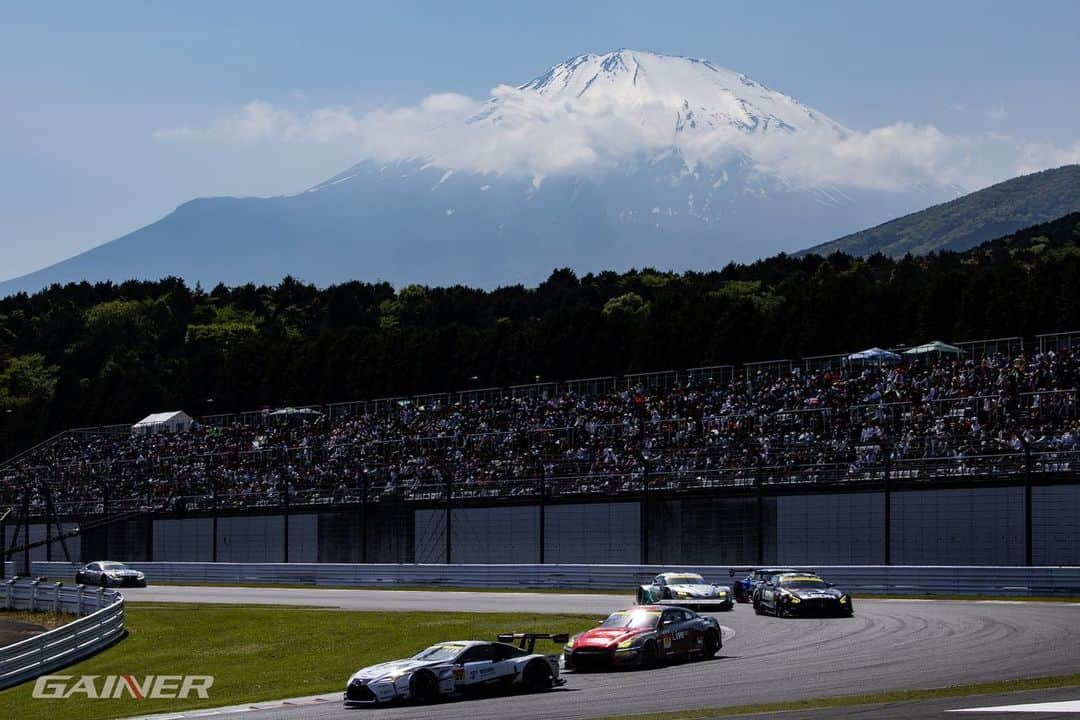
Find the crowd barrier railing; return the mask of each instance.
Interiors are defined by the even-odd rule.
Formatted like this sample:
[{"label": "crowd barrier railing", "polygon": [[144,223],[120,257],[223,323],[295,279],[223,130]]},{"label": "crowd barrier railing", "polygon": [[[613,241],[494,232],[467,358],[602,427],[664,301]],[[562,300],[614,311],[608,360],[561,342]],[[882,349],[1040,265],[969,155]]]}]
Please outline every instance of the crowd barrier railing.
[{"label": "crowd barrier railing", "polygon": [[[482,588],[560,588],[617,591],[632,596],[637,586],[649,581],[659,572],[683,570],[702,573],[709,582],[731,584],[733,569],[739,577],[739,566],[538,564],[394,564],[133,562],[127,564],[145,573],[150,583],[271,584],[314,586],[392,587],[399,586]],[[818,572],[829,581],[856,594],[907,595],[1080,596],[1080,567],[938,566],[821,566],[810,563],[798,565]],[[60,562],[33,562],[33,573],[53,576],[73,572],[73,566]]]},{"label": "crowd barrier railing", "polygon": [[52,630],[4,647],[0,647],[0,691],[69,665],[96,653],[121,639],[124,633],[124,598],[120,593],[112,590],[87,588],[81,585],[69,586],[59,583],[47,584],[36,581],[13,579],[0,584],[0,609],[66,613],[76,616],[75,620]]}]

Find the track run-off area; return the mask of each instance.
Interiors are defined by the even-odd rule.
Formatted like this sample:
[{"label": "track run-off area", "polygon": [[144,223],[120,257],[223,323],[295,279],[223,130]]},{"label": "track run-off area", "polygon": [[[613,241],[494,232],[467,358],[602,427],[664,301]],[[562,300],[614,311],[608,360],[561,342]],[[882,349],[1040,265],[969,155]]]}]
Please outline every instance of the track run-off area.
[{"label": "track run-off area", "polygon": [[[235,716],[251,720],[282,720],[356,718],[462,718],[492,720],[515,717],[565,719],[738,706],[860,694],[932,688],[1080,673],[1080,604],[1027,601],[974,601],[891,599],[856,599],[854,618],[786,619],[757,616],[747,604],[717,615],[724,628],[724,646],[715,660],[672,665],[651,670],[584,674],[566,673],[567,685],[543,694],[457,700],[432,706],[349,709],[342,706],[340,690],[314,697],[179,714],[172,717]],[[598,620],[613,610],[633,604],[629,595],[499,592],[360,590],[154,586],[124,592],[129,602],[228,603],[252,605],[303,605],[347,610],[566,613],[596,614]],[[958,698],[952,707],[972,707],[971,701]]]}]

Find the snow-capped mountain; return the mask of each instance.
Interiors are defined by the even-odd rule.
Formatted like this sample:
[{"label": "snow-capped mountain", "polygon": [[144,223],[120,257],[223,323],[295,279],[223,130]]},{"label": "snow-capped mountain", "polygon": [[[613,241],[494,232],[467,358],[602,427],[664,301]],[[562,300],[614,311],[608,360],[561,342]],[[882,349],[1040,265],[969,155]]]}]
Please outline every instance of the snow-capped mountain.
[{"label": "snow-capped mountain", "polygon": [[52,267],[0,285],[0,293],[36,289],[53,282],[176,275],[204,283],[275,282],[287,273],[320,285],[352,279],[487,286],[538,282],[558,266],[590,271],[646,266],[704,270],[827,241],[956,195],[953,191],[925,181],[886,177],[850,184],[832,150],[858,134],[786,95],[709,61],[622,50],[574,57],[521,86],[498,86],[485,103],[441,95],[415,109],[377,114],[358,141],[360,163],[305,192],[273,198],[214,198],[191,201],[152,225]]}]

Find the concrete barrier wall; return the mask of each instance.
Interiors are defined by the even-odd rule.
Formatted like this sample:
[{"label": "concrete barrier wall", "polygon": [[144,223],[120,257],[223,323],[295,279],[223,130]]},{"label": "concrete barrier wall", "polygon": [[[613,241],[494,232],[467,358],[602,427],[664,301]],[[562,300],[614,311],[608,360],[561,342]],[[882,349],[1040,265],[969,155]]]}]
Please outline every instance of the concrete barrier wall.
[{"label": "concrete barrier wall", "polygon": [[849,565],[881,563],[885,561],[884,515],[885,505],[883,493],[835,493],[780,497],[776,498],[775,550],[774,563],[790,565],[814,564]]},{"label": "concrete barrier wall", "polygon": [[1033,562],[1038,565],[1080,565],[1080,485],[1036,487],[1032,490]]},{"label": "concrete barrier wall", "polygon": [[[42,524],[31,524],[29,530],[29,539],[32,544],[46,539],[46,526]],[[77,535],[64,539],[72,558],[81,558],[81,540]],[[49,551],[43,546],[31,548],[30,553],[31,560],[45,560]],[[10,522],[5,528],[3,541],[5,548],[10,546],[12,537],[17,529]],[[52,548],[52,559],[56,560],[63,559],[63,549],[57,541]],[[66,531],[77,528],[75,523],[62,523],[61,527]],[[20,528],[17,544],[21,544],[23,540],[23,533]],[[51,533],[55,538],[56,530],[54,525],[51,529]]]},{"label": "concrete barrier wall", "polygon": [[1025,534],[1024,489],[1020,487],[943,489],[896,492],[892,494],[892,562],[896,564],[987,565],[1023,565],[1025,560]]},{"label": "concrete barrier wall", "polygon": [[[832,493],[764,497],[762,504],[762,537],[758,538],[758,505],[755,497],[652,498],[646,518],[639,500],[547,505],[541,555],[540,510],[538,506],[455,508],[451,520],[451,560],[456,563],[640,563],[754,564],[762,547],[762,564],[883,564],[886,560],[883,492]],[[1026,561],[1024,488],[1020,487],[905,490],[891,493],[891,563],[897,565],[1021,565]],[[285,516],[219,516],[216,543],[211,518],[137,518],[68,539],[72,555],[86,562],[95,560],[207,562],[215,558],[223,562],[283,562]],[[298,562],[444,563],[446,559],[446,510],[418,509],[403,503],[374,506],[365,513],[356,508],[289,515],[289,561]],[[1035,565],[1080,565],[1080,484],[1032,488],[1032,554]],[[31,560],[45,560],[45,548],[34,548]],[[44,527],[33,526],[31,538],[44,537]],[[53,544],[53,559],[63,558],[59,546]]]}]

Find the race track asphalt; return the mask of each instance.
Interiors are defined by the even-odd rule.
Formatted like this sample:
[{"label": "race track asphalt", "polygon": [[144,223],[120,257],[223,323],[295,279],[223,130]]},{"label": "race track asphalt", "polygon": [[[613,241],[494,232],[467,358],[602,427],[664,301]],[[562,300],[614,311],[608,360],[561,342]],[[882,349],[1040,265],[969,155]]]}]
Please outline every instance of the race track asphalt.
[{"label": "race track asphalt", "polygon": [[[664,667],[655,670],[594,674],[567,673],[567,686],[537,695],[459,700],[428,707],[394,707],[376,710],[343,708],[339,692],[296,701],[292,704],[264,703],[215,713],[215,717],[242,717],[246,720],[437,719],[501,720],[505,718],[584,719],[614,715],[684,709],[711,708],[832,696],[948,686],[1018,678],[1080,673],[1080,605],[1059,603],[890,600],[858,600],[854,619],[780,619],[758,616],[745,604],[717,616],[726,628],[724,647],[715,660]],[[494,611],[511,607],[524,612],[580,612],[601,614],[630,602],[627,596],[497,593],[153,587],[124,593],[131,601],[298,604],[349,609]]]}]

